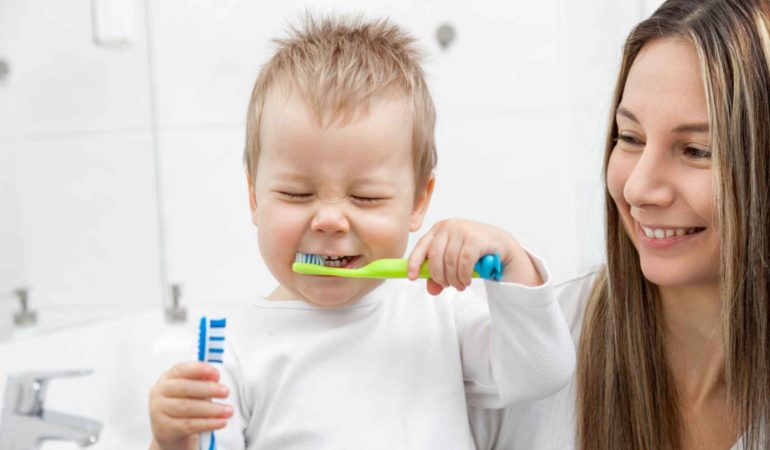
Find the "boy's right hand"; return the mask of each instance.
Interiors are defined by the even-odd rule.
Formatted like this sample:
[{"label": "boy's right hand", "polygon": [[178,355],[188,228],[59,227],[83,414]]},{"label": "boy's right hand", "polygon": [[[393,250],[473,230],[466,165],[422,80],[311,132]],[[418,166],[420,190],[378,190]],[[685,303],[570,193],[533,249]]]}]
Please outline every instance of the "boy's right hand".
[{"label": "boy's right hand", "polygon": [[223,428],[233,411],[231,406],[212,402],[212,398],[226,398],[228,394],[227,387],[219,383],[219,371],[210,364],[202,362],[186,362],[174,365],[170,370],[162,375],[150,391],[149,408],[153,438],[150,450],[197,450],[199,433]]}]

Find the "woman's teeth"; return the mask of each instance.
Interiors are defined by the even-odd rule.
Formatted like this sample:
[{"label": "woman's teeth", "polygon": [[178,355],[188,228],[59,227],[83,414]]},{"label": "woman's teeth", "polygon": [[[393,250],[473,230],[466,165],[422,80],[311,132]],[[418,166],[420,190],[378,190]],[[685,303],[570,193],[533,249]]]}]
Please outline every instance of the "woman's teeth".
[{"label": "woman's teeth", "polygon": [[663,239],[672,237],[677,236],[683,236],[695,233],[703,230],[703,228],[697,227],[686,228],[666,229],[657,229],[641,226],[642,230],[648,238],[655,239]]}]

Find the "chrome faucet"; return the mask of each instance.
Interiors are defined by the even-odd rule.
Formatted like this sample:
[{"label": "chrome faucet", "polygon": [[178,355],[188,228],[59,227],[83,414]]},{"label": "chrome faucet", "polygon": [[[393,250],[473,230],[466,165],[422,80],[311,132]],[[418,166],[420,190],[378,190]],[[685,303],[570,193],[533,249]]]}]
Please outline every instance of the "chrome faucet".
[{"label": "chrome faucet", "polygon": [[87,370],[65,370],[57,371],[24,372],[8,376],[4,401],[0,418],[0,450],[38,450],[43,440],[64,440],[73,441],[84,447],[96,443],[102,427],[100,422],[88,419],[46,410],[42,407],[48,381],[52,378],[87,375],[93,371]]}]

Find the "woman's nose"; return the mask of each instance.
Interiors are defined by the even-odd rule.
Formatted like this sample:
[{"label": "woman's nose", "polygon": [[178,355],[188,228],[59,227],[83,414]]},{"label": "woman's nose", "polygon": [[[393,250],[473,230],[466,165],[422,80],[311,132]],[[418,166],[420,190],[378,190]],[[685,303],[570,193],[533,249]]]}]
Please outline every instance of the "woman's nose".
[{"label": "woman's nose", "polygon": [[325,204],[320,206],[315,214],[311,223],[311,230],[318,231],[326,233],[342,233],[350,231],[350,225],[342,204],[334,203],[332,204]]},{"label": "woman's nose", "polygon": [[623,193],[627,204],[637,207],[652,206],[668,206],[674,201],[674,192],[671,165],[664,151],[651,147],[649,143],[647,147],[643,150],[632,169],[625,183]]}]

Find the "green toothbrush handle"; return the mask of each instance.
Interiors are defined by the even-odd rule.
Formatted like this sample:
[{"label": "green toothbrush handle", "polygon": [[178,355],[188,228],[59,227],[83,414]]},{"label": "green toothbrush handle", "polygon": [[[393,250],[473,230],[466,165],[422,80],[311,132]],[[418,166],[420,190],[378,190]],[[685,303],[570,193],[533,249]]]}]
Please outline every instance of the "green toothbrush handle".
[{"label": "green toothbrush handle", "polygon": [[[502,274],[502,267],[499,258],[496,254],[488,254],[478,260],[478,261],[474,267],[475,269],[472,273],[472,278],[480,278],[500,281]],[[422,265],[420,269],[419,278],[431,279],[427,259]]]},{"label": "green toothbrush handle", "polygon": [[[427,260],[421,265],[420,270],[420,272],[418,278],[425,279],[429,279],[431,278],[429,270],[429,264]],[[480,276],[478,272],[474,270],[472,274],[472,278],[480,278]]]},{"label": "green toothbrush handle", "polygon": [[[353,269],[329,267],[321,265],[305,263],[294,263],[291,269],[295,272],[310,275],[317,275],[362,278],[377,278],[381,279],[396,278],[408,278],[408,260],[401,258],[376,260],[363,267]],[[502,273],[502,267],[497,255],[490,254],[484,256],[476,263],[472,278],[485,278],[499,281]],[[429,279],[430,275],[428,263],[426,260],[421,266],[418,278]]]}]

